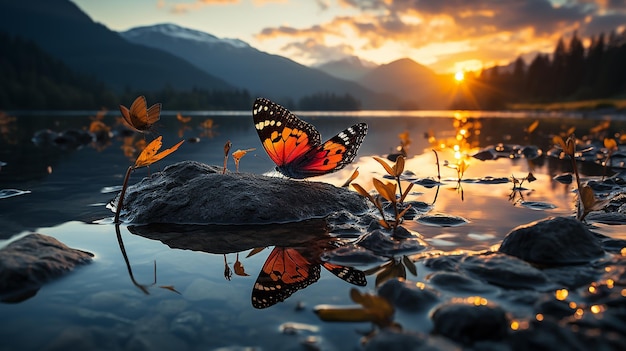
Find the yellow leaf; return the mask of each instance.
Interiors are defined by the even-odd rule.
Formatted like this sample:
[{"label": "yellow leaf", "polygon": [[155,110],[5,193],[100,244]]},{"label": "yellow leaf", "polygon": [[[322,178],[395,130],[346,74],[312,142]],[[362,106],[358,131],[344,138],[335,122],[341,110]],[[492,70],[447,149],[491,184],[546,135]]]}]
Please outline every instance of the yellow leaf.
[{"label": "yellow leaf", "polygon": [[583,204],[584,209],[588,211],[592,209],[595,203],[596,202],[594,193],[591,187],[587,185],[584,185],[580,191],[581,200]]},{"label": "yellow leaf", "polygon": [[256,150],[255,148],[249,148],[251,149],[241,150],[239,149],[235,151],[232,153],[232,157],[236,160],[239,160],[249,152]]},{"label": "yellow leaf", "polygon": [[557,135],[553,137],[553,143],[558,146],[565,151],[566,150],[566,146],[564,141],[562,137]]},{"label": "yellow leaf", "polygon": [[617,144],[615,140],[611,138],[605,138],[604,141],[604,147],[610,150],[616,150],[617,148]]},{"label": "yellow leaf", "polygon": [[174,146],[159,153],[156,152],[161,148],[162,144],[161,140],[163,136],[159,136],[146,146],[146,147],[142,152],[137,159],[133,168],[138,168],[148,166],[162,159],[177,150],[184,141],[182,140]]},{"label": "yellow leaf", "polygon": [[405,165],[405,158],[402,156],[398,156],[396,160],[396,162],[393,168],[395,177],[398,177],[403,173]]},{"label": "yellow leaf", "polygon": [[411,207],[410,203],[406,208],[401,211],[398,215],[399,218],[402,218]]},{"label": "yellow leaf", "polygon": [[352,185],[355,190],[361,195],[367,198],[373,203],[375,203],[375,202],[373,198],[363,187],[356,183],[353,183]]},{"label": "yellow leaf", "polygon": [[405,190],[403,194],[402,194],[400,199],[399,202],[403,203],[407,196],[410,192],[410,191],[414,185],[414,183],[409,183],[408,187]]},{"label": "yellow leaf", "polygon": [[342,186],[343,187],[348,187],[352,181],[356,179],[359,176],[358,167],[357,167],[350,177],[346,181]]},{"label": "yellow leaf", "polygon": [[539,120],[536,120],[528,127],[527,132],[530,134],[537,128],[539,124]]},{"label": "yellow leaf", "polygon": [[250,257],[255,255],[264,250],[267,247],[259,247],[251,250],[250,253],[245,257]]},{"label": "yellow leaf", "polygon": [[566,153],[572,157],[573,157],[575,153],[575,149],[576,139],[575,135],[571,134],[566,141]]},{"label": "yellow leaf", "polygon": [[395,203],[397,200],[395,195],[396,185],[395,183],[385,183],[375,178],[374,177],[373,182],[374,186],[380,195],[388,201],[393,202]]},{"label": "yellow leaf", "polygon": [[243,265],[240,261],[237,260],[234,264],[234,270],[236,275],[241,276],[248,276],[250,275],[245,272]]},{"label": "yellow leaf", "polygon": [[377,157],[372,157],[383,166],[388,174],[395,177],[393,168],[383,160]]}]

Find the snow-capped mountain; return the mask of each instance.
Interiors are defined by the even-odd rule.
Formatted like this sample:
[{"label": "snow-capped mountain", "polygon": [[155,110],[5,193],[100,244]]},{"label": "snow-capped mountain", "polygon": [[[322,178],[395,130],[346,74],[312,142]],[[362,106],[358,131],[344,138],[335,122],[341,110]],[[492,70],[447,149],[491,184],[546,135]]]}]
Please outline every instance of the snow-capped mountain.
[{"label": "snow-capped mountain", "polygon": [[235,48],[250,48],[249,44],[239,39],[219,38],[208,33],[187,28],[181,27],[174,24],[166,23],[151,26],[137,27],[124,32],[123,35],[127,40],[132,41],[136,38],[148,35],[151,32],[162,35],[185,40],[189,40],[206,43],[207,44],[221,44],[230,45]]}]

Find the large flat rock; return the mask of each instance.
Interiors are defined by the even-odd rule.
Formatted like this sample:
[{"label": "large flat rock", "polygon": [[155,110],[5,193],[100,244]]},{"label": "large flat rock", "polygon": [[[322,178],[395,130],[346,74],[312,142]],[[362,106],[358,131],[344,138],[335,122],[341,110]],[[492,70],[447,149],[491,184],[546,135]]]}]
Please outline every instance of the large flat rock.
[{"label": "large flat rock", "polygon": [[134,185],[128,187],[123,203],[122,220],[136,224],[163,223],[192,224],[261,224],[294,222],[316,218],[321,218],[337,212],[364,213],[368,208],[366,200],[355,192],[325,183],[310,181],[297,181],[284,178],[270,177],[256,174],[227,172],[222,175],[222,168],[191,161],[184,161],[169,166]]}]

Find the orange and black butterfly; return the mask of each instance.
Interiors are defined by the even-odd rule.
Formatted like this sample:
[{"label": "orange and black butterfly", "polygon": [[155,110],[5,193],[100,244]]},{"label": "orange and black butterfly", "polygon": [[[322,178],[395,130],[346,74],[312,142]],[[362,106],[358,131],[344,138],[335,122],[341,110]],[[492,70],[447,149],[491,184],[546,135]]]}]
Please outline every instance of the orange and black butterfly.
[{"label": "orange and black butterfly", "polygon": [[320,134],[314,126],[303,121],[282,106],[264,98],[256,98],[253,107],[253,118],[257,132],[267,153],[277,166],[277,170],[288,177],[300,179],[327,174],[341,169],[353,161],[368,129],[367,124],[359,123],[349,127],[322,144]]},{"label": "orange and black butterfly", "polygon": [[134,101],[129,109],[122,105],[119,106],[120,110],[124,119],[130,127],[136,131],[144,133],[149,131],[152,126],[160,119],[161,103],[157,103],[148,108],[147,106],[147,102],[144,96],[139,96]]},{"label": "orange and black butterfly", "polygon": [[[268,257],[254,285],[251,298],[253,307],[259,309],[266,308],[275,304],[283,301],[297,291],[302,289],[319,280],[320,276],[320,262],[316,263],[304,257],[299,248],[275,247]],[[361,286],[365,286],[367,284],[364,272],[350,267],[346,267],[325,262],[321,264],[332,273],[342,279],[350,283]]]}]

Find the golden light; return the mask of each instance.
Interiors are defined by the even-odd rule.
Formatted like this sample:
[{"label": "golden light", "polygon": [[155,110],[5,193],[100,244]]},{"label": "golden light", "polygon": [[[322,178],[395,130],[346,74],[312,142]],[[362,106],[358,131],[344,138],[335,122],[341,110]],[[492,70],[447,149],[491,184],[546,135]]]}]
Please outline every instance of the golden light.
[{"label": "golden light", "polygon": [[455,81],[458,82],[462,82],[464,79],[464,72],[462,71],[457,71],[454,76]]},{"label": "golden light", "polygon": [[566,289],[558,289],[560,290],[556,290],[555,295],[556,299],[562,301],[566,299],[568,295],[568,290]]}]

